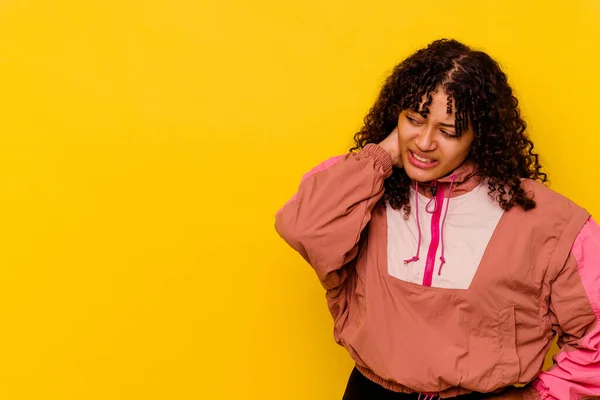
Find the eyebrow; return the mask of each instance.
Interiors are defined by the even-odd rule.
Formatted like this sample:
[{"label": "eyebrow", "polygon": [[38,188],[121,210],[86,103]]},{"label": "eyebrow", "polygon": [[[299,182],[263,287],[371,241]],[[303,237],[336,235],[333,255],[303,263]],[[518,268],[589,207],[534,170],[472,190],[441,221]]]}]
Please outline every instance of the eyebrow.
[{"label": "eyebrow", "polygon": [[[439,125],[441,126],[455,129],[455,124],[451,124],[445,123],[440,122]],[[412,110],[407,110],[407,113],[412,115],[417,114],[421,115],[420,114],[419,112],[416,112]],[[425,118],[427,118],[426,116]]]}]

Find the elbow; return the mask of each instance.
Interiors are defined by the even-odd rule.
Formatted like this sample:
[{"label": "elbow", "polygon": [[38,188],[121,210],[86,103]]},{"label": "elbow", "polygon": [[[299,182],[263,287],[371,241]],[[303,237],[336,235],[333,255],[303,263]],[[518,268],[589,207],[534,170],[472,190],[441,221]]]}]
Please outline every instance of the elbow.
[{"label": "elbow", "polygon": [[303,243],[301,232],[297,227],[296,224],[291,221],[286,221],[284,217],[285,216],[280,213],[277,214],[274,226],[276,231],[283,240],[292,248],[297,252],[308,262],[310,262],[308,258],[307,252]]},{"label": "elbow", "polygon": [[274,227],[279,236],[287,243],[293,248],[299,251],[300,243],[299,232],[291,221],[286,221],[285,217],[282,213],[278,213],[276,216]]},{"label": "elbow", "polygon": [[289,221],[285,221],[285,217],[283,214],[282,209],[276,214],[275,219],[274,228],[280,237],[287,241],[293,237],[294,235],[293,229],[289,229],[291,228]]}]

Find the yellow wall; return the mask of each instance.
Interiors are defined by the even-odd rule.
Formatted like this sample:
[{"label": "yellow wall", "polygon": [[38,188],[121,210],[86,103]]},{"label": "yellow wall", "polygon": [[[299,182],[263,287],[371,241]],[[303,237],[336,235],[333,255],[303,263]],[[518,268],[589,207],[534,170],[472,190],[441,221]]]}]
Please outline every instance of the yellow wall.
[{"label": "yellow wall", "polygon": [[545,160],[555,188],[597,213],[599,124],[600,4],[597,0],[545,1],[365,1],[305,0],[301,1],[5,0],[0,4],[0,369],[0,399],[62,399],[340,399],[351,364],[344,351],[333,343],[332,328],[321,288],[309,268],[277,236],[272,227],[274,211],[294,192],[301,174],[321,160],[346,150],[381,82],[396,62],[433,39],[448,35],[485,48],[502,62],[519,94],[536,143]]}]

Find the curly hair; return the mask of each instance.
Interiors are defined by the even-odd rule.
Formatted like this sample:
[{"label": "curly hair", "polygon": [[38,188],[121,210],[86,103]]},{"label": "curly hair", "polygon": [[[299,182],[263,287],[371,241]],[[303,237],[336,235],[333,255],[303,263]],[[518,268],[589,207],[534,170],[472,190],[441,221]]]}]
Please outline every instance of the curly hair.
[{"label": "curly hair", "polygon": [[[521,116],[517,100],[505,74],[497,62],[484,52],[475,50],[455,40],[441,39],[416,52],[397,65],[385,82],[374,105],[364,119],[364,126],[354,136],[355,145],[349,151],[357,151],[370,143],[380,143],[396,127],[400,113],[404,110],[412,110],[426,116],[432,101],[432,94],[441,89],[448,95],[448,113],[452,113],[452,103],[454,101],[456,133],[460,136],[471,123],[475,136],[468,158],[474,161],[480,176],[487,179],[490,196],[506,211],[517,205],[526,210],[534,208],[536,204],[532,196],[525,191],[521,185],[522,178],[529,178],[543,183],[547,182],[547,176],[543,171],[532,142],[526,132],[527,125]],[[395,210],[404,209],[406,216],[410,214],[409,196],[411,180],[403,169],[394,168],[392,175],[384,181],[385,192],[384,197]],[[423,97],[426,101],[421,105]]]}]

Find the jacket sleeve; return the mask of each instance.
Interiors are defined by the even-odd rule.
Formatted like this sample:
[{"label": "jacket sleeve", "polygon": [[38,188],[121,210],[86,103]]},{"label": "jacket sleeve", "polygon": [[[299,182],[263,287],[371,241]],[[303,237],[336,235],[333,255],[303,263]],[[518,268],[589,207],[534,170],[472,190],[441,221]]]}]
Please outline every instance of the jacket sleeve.
[{"label": "jacket sleeve", "polygon": [[347,154],[334,160],[329,160],[323,165],[308,173],[300,184],[297,194],[276,214],[275,227],[280,236],[306,260],[315,270],[323,286],[328,290],[338,287],[344,282],[345,274],[340,269],[357,255],[359,239],[362,231],[371,219],[371,212],[384,193],[384,180],[392,174],[391,158],[383,148],[375,144],[368,144],[360,152]]},{"label": "jacket sleeve", "polygon": [[600,227],[590,218],[584,225],[573,244],[570,255],[561,272],[551,286],[550,312],[555,331],[558,332],[558,343],[561,351],[554,357],[554,364],[550,370],[541,373],[523,392],[523,399],[578,400],[600,396]]}]

